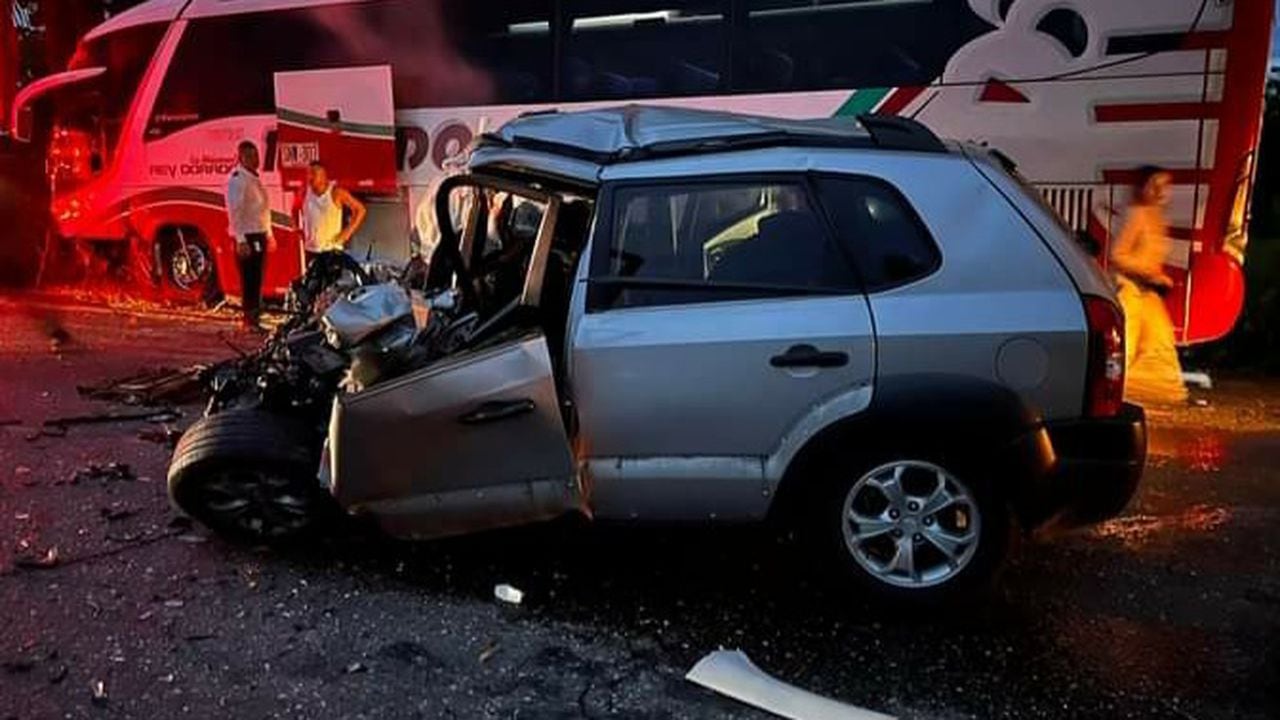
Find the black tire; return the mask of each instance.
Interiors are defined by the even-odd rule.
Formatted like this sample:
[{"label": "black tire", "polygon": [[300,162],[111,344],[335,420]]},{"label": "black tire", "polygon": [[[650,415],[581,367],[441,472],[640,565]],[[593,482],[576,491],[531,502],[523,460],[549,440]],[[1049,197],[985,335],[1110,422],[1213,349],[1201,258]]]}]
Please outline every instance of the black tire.
[{"label": "black tire", "polygon": [[[821,468],[827,480],[812,496],[806,516],[807,533],[835,573],[841,588],[890,607],[925,606],[981,600],[991,591],[1009,552],[1013,535],[1012,512],[1000,491],[1002,478],[983,476],[981,463],[973,461],[960,452],[916,451],[883,450],[861,459],[828,457]],[[867,477],[887,477],[896,467],[903,467],[902,482],[922,487],[941,470],[969,496],[973,504],[958,504],[928,516],[929,528],[924,527],[926,515],[909,515],[906,505],[912,497],[904,497],[899,516],[912,525],[896,527],[889,535],[860,543],[851,536],[861,529],[876,530],[876,526],[860,526],[849,519],[848,509],[859,510],[856,503],[863,501],[868,491],[865,483],[851,506],[845,504],[856,486]],[[899,541],[911,543],[918,563],[924,565],[926,560],[936,560],[939,573],[949,573],[934,584],[899,585],[871,571],[864,563],[888,565]],[[965,535],[964,528],[977,526],[971,551],[965,542],[960,561],[951,566],[929,536],[930,531],[945,530],[953,535]],[[864,548],[862,562],[855,555],[854,544]],[[878,508],[873,507],[859,514],[876,516]],[[885,542],[889,543],[876,558],[876,553]],[[904,577],[895,577],[898,582],[908,582]],[[917,499],[916,508],[925,510]]]},{"label": "black tire", "polygon": [[180,298],[193,303],[212,303],[220,294],[213,251],[206,238],[194,227],[166,227],[158,233],[155,244],[159,273],[168,292],[176,294]]},{"label": "black tire", "polygon": [[177,445],[168,471],[168,486],[171,499],[178,508],[228,539],[242,542],[279,544],[308,536],[337,516],[336,503],[319,485],[316,471],[318,462],[317,441],[302,422],[256,410],[234,410],[203,418],[186,431]]}]

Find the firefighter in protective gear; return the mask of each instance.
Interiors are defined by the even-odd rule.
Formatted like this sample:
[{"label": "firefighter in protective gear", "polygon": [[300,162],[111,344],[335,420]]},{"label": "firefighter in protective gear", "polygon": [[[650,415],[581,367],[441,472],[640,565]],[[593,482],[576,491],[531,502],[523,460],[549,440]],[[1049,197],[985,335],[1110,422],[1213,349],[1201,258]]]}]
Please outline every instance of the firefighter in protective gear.
[{"label": "firefighter in protective gear", "polygon": [[1174,284],[1163,268],[1171,247],[1165,210],[1170,198],[1171,175],[1156,168],[1142,168],[1122,231],[1112,249],[1110,257],[1125,318],[1126,381],[1125,398],[1139,404],[1178,404],[1186,401],[1187,393],[1175,347],[1174,329],[1164,302],[1164,297]]}]

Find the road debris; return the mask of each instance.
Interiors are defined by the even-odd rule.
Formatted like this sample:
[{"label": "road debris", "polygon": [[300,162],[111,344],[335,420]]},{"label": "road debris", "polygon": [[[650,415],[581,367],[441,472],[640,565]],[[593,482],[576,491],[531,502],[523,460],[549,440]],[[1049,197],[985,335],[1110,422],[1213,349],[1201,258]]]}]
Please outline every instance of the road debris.
[{"label": "road debris", "polygon": [[206,365],[198,365],[180,369],[164,368],[143,371],[131,376],[107,381],[93,385],[78,386],[77,390],[81,396],[97,400],[122,403],[128,405],[180,405],[200,400],[204,395]]},{"label": "road debris", "polygon": [[91,697],[94,704],[101,706],[106,704],[108,699],[105,683],[101,680],[94,680],[90,682]]},{"label": "road debris", "polygon": [[165,423],[175,421],[181,417],[181,412],[171,408],[154,410],[130,412],[112,412],[82,415],[67,416],[49,419],[42,424],[42,428],[60,428],[64,431],[68,428],[75,426],[106,424],[135,421],[142,421],[156,423]]},{"label": "road debris", "polygon": [[137,509],[117,504],[111,506],[100,508],[100,513],[103,518],[109,522],[113,522],[125,519],[137,515],[139,511]]},{"label": "road debris", "polygon": [[506,583],[494,586],[494,595],[496,599],[502,602],[514,605],[518,605],[523,602],[524,592]]},{"label": "road debris", "polygon": [[483,647],[478,657],[478,662],[482,664],[486,663],[497,651],[499,647],[499,641],[495,640],[492,640]]},{"label": "road debris", "polygon": [[145,427],[139,430],[137,437],[141,440],[164,445],[170,448],[176,447],[178,440],[181,438],[182,432],[166,423],[158,427]]},{"label": "road debris", "polygon": [[104,463],[106,464],[92,463],[77,471],[70,480],[70,484],[75,485],[96,480],[104,483],[123,481],[132,481],[136,479],[136,475],[129,464],[116,462]]},{"label": "road debris", "polygon": [[894,720],[893,717],[860,708],[830,699],[777,680],[761,670],[741,651],[718,650],[703,657],[685,676],[687,680],[726,696],[790,720]]},{"label": "road debris", "polygon": [[347,674],[363,673],[368,671],[368,667],[361,662],[357,661],[349,664],[345,667],[344,672]]},{"label": "road debris", "polygon": [[29,672],[35,668],[35,661],[25,657],[14,660],[7,660],[0,664],[0,666],[7,674],[24,674]]},{"label": "road debris", "polygon": [[39,552],[20,555],[14,558],[14,565],[20,569],[35,570],[50,569],[58,566],[60,562],[59,550],[54,546],[49,548],[42,553]]}]

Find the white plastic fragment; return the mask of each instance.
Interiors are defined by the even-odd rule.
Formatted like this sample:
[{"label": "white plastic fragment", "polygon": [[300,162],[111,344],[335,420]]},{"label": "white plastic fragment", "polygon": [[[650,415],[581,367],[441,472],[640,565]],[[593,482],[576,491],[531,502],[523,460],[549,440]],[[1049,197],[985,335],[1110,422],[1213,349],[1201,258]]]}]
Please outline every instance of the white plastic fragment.
[{"label": "white plastic fragment", "polygon": [[1206,390],[1211,390],[1213,386],[1212,380],[1208,373],[1201,372],[1183,371],[1182,376],[1184,384]]},{"label": "white plastic fragment", "polygon": [[896,720],[893,717],[860,708],[830,699],[777,680],[761,670],[741,651],[718,650],[703,657],[686,675],[687,680],[729,697],[790,720]]},{"label": "white plastic fragment", "polygon": [[508,584],[497,584],[494,589],[494,595],[497,600],[514,605],[518,605],[522,603],[524,593],[520,590]]}]

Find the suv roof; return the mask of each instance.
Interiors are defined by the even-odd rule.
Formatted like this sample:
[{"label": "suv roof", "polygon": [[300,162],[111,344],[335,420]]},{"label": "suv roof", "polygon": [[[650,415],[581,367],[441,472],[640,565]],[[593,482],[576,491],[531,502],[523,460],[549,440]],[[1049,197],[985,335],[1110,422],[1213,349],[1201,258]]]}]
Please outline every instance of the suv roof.
[{"label": "suv roof", "polygon": [[481,137],[477,150],[525,150],[601,165],[643,160],[766,147],[838,147],[943,153],[948,149],[927,127],[913,120],[898,117],[867,115],[824,119],[798,120],[687,108],[631,105],[565,113],[554,111],[528,113]]}]

